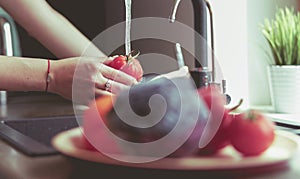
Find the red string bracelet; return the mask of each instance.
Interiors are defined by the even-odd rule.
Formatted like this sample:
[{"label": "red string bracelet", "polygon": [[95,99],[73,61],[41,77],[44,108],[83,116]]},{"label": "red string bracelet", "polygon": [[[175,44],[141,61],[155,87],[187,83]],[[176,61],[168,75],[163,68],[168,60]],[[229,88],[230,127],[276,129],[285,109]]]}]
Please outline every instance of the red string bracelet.
[{"label": "red string bracelet", "polygon": [[50,74],[49,76],[50,70],[50,60],[47,60],[48,64],[46,78],[46,83],[45,92],[49,91],[48,90],[48,88],[50,80]]}]

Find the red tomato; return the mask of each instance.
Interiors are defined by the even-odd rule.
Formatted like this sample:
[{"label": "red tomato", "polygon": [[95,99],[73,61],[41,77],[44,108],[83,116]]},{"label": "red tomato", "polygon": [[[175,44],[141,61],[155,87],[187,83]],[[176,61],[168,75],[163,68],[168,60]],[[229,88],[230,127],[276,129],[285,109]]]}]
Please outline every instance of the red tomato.
[{"label": "red tomato", "polygon": [[113,59],[113,61],[109,63],[109,66],[115,69],[120,70],[123,66],[127,64],[127,57],[122,55],[119,56]]},{"label": "red tomato", "polygon": [[204,148],[200,149],[199,153],[202,154],[213,154],[225,147],[229,144],[230,139],[230,135],[229,129],[232,119],[230,115],[227,114],[229,110],[225,109],[225,98],[223,94],[221,93],[217,87],[212,86],[210,87],[204,88],[200,88],[198,91],[199,94],[205,102],[210,111],[210,114],[208,122],[212,124],[211,125],[207,125],[210,135],[214,135],[211,140]]},{"label": "red tomato", "polygon": [[232,122],[230,127],[231,133],[231,143],[234,148],[245,156],[258,155],[262,153],[273,143],[275,135],[275,127],[274,123],[263,116],[260,112],[253,110],[249,110],[249,111],[235,115]]},{"label": "red tomato", "polygon": [[84,112],[83,121],[83,132],[82,143],[84,148],[91,150],[100,150],[100,152],[117,154],[121,152],[120,151],[116,142],[106,129],[107,128],[106,123],[107,123],[106,116],[113,106],[113,100],[115,99],[109,96],[103,96],[101,97],[96,99],[96,101],[91,103],[89,107],[89,109]]},{"label": "red tomato", "polygon": [[113,61],[108,64],[111,67],[115,69],[120,70],[132,76],[138,81],[140,81],[142,78],[143,74],[143,70],[138,60],[130,56],[125,56],[121,55],[121,56],[116,57]]}]

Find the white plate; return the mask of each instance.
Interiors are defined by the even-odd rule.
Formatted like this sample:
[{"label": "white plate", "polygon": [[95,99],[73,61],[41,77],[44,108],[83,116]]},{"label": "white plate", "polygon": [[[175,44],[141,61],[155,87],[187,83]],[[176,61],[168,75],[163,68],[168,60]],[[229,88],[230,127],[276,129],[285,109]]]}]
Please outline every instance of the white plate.
[{"label": "white plate", "polygon": [[211,156],[198,156],[178,158],[166,158],[153,162],[136,164],[117,161],[103,155],[97,151],[93,151],[83,148],[81,143],[82,131],[80,128],[76,128],[61,133],[54,137],[52,141],[53,146],[59,151],[65,155],[84,160],[101,163],[108,164],[144,168],[160,169],[179,170],[214,170],[237,169],[267,166],[278,164],[288,161],[293,155],[297,151],[299,138],[298,136],[288,132],[282,131],[276,131],[276,135],[275,140],[271,147],[261,155],[250,157],[243,157],[230,146],[229,146],[222,150],[219,154]]}]

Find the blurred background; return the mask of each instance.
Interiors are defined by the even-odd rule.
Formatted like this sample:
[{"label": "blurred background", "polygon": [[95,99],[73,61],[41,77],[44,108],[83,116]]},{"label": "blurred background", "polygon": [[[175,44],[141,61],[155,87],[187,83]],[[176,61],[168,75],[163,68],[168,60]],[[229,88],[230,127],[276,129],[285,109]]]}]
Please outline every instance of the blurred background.
[{"label": "blurred background", "polygon": [[[245,99],[244,106],[270,105],[270,97],[265,58],[268,58],[265,52],[268,47],[261,33],[260,25],[266,18],[273,17],[277,7],[292,6],[298,9],[298,0],[213,0],[209,0],[212,6],[214,15],[215,35],[215,55],[221,67],[224,77],[227,81],[227,90],[233,99],[232,103],[236,103],[241,98]],[[104,30],[115,24],[125,21],[125,13],[124,0],[87,0],[83,1],[65,0],[48,0],[52,7],[69,19],[75,26],[91,40]],[[160,17],[169,18],[175,0],[132,0],[132,18],[145,17]],[[150,39],[144,39],[132,42],[132,49],[139,49],[142,54],[155,53],[162,54],[161,58],[171,58],[175,59],[174,45],[168,42]],[[24,29],[18,26],[22,52],[22,56],[49,58],[55,59],[55,57],[38,42],[27,34]],[[178,9],[177,16],[177,20],[193,28],[193,10],[191,1],[182,1]],[[177,68],[175,61],[173,65],[168,66],[160,65],[156,65],[158,71],[169,71]],[[193,66],[193,58],[183,50],[185,61],[188,66]],[[121,47],[113,53],[119,54],[124,53],[124,48]],[[150,65],[145,59],[140,59],[143,65]]]}]

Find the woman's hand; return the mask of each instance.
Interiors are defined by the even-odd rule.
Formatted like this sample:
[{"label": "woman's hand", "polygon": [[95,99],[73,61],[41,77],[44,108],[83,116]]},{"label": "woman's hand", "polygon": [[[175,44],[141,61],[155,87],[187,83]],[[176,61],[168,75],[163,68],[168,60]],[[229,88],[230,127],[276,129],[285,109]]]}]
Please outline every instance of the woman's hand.
[{"label": "woman's hand", "polygon": [[82,57],[76,57],[55,61],[51,61],[50,75],[50,80],[48,90],[50,92],[56,93],[68,99],[71,99],[75,102],[83,104],[87,104],[90,100],[98,96],[103,95],[110,95],[115,94],[124,89],[125,89],[134,84],[137,83],[134,78],[120,71],[114,69],[106,65],[112,58],[104,58]]}]

